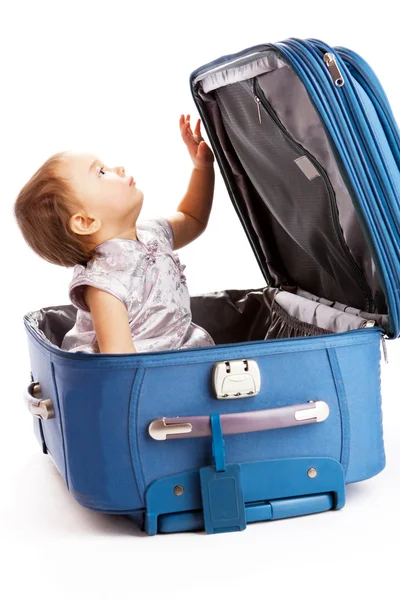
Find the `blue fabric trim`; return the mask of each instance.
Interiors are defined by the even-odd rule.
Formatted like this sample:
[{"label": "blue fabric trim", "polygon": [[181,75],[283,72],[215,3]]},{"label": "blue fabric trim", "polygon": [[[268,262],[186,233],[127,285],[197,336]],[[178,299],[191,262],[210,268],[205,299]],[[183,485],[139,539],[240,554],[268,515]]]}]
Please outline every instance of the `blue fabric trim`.
[{"label": "blue fabric trim", "polygon": [[342,441],[340,461],[346,475],[348,467],[350,450],[350,423],[348,406],[345,388],[339,362],[337,356],[336,350],[332,348],[327,348],[327,353],[336,389],[341,420],[341,425]]},{"label": "blue fabric trim", "polygon": [[[56,413],[56,418],[59,417],[60,430],[61,438],[63,453],[64,470],[65,474],[64,477],[68,490],[70,490],[70,481],[69,472],[66,454],[65,441],[64,430],[63,415],[63,411],[61,411],[58,392],[56,379],[55,374],[55,370],[53,362],[50,363],[51,371],[51,375],[56,397],[56,405],[58,412],[58,416]],[[43,436],[47,449],[47,444],[44,433],[44,428],[42,428]],[[53,406],[54,410],[55,408],[54,404]]]},{"label": "blue fabric trim", "polygon": [[146,368],[138,368],[136,374],[129,403],[129,407],[128,412],[129,416],[128,429],[129,442],[132,465],[132,469],[134,476],[138,492],[143,505],[145,504],[144,493],[145,487],[145,483],[143,467],[140,455],[138,423],[139,421],[138,412],[139,404],[139,400],[144,379]]}]

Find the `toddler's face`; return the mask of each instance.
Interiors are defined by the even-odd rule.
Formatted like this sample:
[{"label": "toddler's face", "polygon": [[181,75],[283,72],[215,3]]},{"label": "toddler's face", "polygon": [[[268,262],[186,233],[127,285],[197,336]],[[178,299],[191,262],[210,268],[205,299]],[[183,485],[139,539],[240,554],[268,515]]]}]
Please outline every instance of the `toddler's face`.
[{"label": "toddler's face", "polygon": [[65,156],[65,160],[62,168],[62,175],[67,176],[71,185],[85,208],[88,215],[92,217],[92,221],[84,222],[80,213],[75,214],[70,224],[74,230],[79,229],[78,233],[85,234],[84,227],[92,226],[95,230],[100,228],[122,230],[128,226],[134,225],[141,210],[143,199],[143,193],[137,187],[130,174],[125,174],[125,169],[121,166],[111,168],[107,166],[95,155],[83,153],[67,152]]}]

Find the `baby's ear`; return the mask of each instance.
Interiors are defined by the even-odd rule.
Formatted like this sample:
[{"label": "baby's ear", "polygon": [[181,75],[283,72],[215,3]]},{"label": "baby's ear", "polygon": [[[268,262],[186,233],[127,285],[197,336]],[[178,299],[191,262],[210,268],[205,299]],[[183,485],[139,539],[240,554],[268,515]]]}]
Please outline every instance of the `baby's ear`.
[{"label": "baby's ear", "polygon": [[69,222],[70,230],[79,235],[90,235],[96,233],[100,229],[101,225],[100,220],[96,218],[85,214],[81,212],[75,214],[70,218]]}]

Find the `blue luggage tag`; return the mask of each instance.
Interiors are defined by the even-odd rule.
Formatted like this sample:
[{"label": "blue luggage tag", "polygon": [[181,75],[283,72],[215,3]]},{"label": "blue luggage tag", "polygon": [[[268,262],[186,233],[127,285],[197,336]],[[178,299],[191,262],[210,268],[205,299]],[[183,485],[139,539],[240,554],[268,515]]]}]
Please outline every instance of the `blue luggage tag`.
[{"label": "blue luggage tag", "polygon": [[242,530],[246,528],[245,508],[241,480],[240,464],[225,465],[225,451],[220,418],[219,414],[211,414],[212,446],[215,466],[208,466],[200,469],[200,479],[204,520],[204,526],[206,533],[217,533]]}]

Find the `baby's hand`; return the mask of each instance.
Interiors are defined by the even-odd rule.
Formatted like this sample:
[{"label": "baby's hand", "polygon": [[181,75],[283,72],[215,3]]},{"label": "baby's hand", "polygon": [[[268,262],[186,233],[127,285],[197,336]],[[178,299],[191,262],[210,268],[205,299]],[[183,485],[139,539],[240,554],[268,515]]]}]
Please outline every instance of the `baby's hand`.
[{"label": "baby's hand", "polygon": [[190,125],[190,115],[185,116],[181,114],[180,121],[180,128],[182,137],[188,149],[194,165],[197,170],[205,170],[210,168],[213,166],[214,158],[213,152],[203,139],[200,132],[200,119],[198,119],[193,135]]}]

